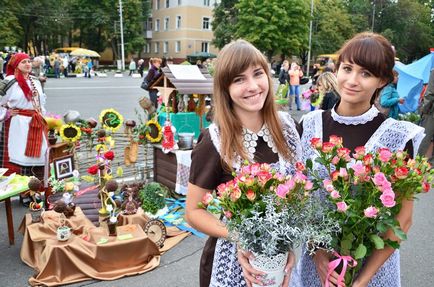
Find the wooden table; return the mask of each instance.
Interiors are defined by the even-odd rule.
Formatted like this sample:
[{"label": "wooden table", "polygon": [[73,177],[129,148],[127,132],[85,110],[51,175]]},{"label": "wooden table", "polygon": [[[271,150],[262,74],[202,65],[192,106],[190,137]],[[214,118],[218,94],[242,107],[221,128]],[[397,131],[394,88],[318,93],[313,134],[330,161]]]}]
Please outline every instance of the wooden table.
[{"label": "wooden table", "polygon": [[24,176],[16,175],[16,176],[6,188],[7,189],[0,190],[0,202],[3,201],[5,202],[6,215],[7,219],[8,230],[9,242],[10,245],[14,245],[14,233],[13,220],[11,204],[10,197],[17,195],[24,191],[28,190],[28,186],[27,186],[29,178]]}]

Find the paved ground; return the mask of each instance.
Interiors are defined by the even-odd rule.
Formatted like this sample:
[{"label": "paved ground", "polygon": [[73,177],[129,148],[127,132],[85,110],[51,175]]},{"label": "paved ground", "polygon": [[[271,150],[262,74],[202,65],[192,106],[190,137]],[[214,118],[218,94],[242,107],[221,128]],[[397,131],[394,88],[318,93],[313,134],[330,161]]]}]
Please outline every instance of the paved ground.
[{"label": "paved ground", "polygon": [[[53,112],[62,113],[69,109],[78,109],[84,118],[92,116],[96,118],[101,109],[114,107],[127,118],[136,118],[134,108],[138,106],[137,101],[144,92],[139,87],[141,79],[123,78],[114,78],[109,76],[109,78],[75,79],[49,79],[46,88],[46,92],[48,96],[48,110]],[[401,251],[401,275],[403,287],[425,287],[433,286],[434,278],[434,270],[432,263],[434,256],[434,250],[432,242],[434,237],[434,190],[430,193],[422,196],[420,200],[415,203],[414,222],[408,241],[403,244]],[[198,265],[204,240],[191,235],[177,246],[162,256],[161,264],[157,269],[141,275],[128,277],[113,281],[87,281],[69,286],[91,286],[99,287],[128,286],[167,287],[165,286],[182,287],[198,286]],[[27,280],[35,272],[21,261],[19,253],[22,240],[22,235],[16,232],[16,243],[13,247],[8,245],[7,232],[4,203],[0,203],[0,287],[17,287],[27,286]],[[15,229],[17,229],[27,209],[20,206],[18,200],[13,199],[13,210]],[[298,113],[294,117],[298,118],[302,115]]]}]

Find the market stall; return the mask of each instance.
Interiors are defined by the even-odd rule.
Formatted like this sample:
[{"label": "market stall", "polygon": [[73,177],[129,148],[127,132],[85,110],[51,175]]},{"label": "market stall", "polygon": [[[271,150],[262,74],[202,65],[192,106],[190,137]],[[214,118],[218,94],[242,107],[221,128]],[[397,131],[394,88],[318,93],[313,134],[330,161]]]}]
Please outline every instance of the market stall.
[{"label": "market stall", "polygon": [[177,145],[167,148],[163,141],[162,145],[154,145],[154,180],[165,185],[180,194],[185,195],[187,190],[188,177],[191,160],[191,150],[193,147],[193,138],[197,139],[202,128],[206,128],[210,124],[206,119],[205,115],[207,111],[206,101],[209,99],[213,92],[213,78],[206,69],[200,69],[196,66],[192,65],[170,65],[162,69],[162,74],[158,80],[151,85],[151,88],[158,89],[162,97],[165,108],[158,116],[158,121],[161,126],[165,126],[167,131],[168,126],[174,127],[174,139],[177,140]]}]

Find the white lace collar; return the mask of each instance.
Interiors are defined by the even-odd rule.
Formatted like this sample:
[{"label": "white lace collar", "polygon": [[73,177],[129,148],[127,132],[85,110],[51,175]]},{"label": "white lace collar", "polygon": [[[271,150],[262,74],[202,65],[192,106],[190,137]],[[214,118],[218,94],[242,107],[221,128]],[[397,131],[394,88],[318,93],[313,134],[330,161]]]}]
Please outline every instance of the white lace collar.
[{"label": "white lace collar", "polygon": [[335,107],[331,109],[331,115],[334,121],[335,121],[342,124],[349,125],[355,125],[364,124],[368,122],[373,120],[379,113],[378,109],[373,105],[372,105],[370,109],[366,112],[361,115],[355,116],[342,116],[338,114],[337,114],[335,110],[336,106]]},{"label": "white lace collar", "polygon": [[248,155],[250,160],[253,161],[255,152],[256,152],[257,141],[259,137],[262,137],[263,139],[272,150],[274,153],[278,153],[271,135],[269,130],[266,125],[265,123],[262,128],[261,128],[259,132],[255,133],[246,128],[243,127],[243,145]]}]

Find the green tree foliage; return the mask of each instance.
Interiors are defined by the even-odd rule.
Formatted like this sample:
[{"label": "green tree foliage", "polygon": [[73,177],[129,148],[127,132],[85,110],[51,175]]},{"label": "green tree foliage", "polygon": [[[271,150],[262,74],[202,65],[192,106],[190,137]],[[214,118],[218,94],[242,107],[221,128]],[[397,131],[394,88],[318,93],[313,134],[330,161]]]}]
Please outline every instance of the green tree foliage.
[{"label": "green tree foliage", "polygon": [[[74,44],[101,52],[108,47],[112,47],[115,54],[117,53],[120,36],[119,25],[119,0],[23,0],[19,1],[11,0],[2,0],[2,15],[0,22],[2,29],[0,33],[0,45],[5,46],[18,45],[25,51],[33,50],[37,54],[47,53],[58,47],[67,46]],[[127,53],[141,50],[145,42],[143,35],[143,24],[149,14],[150,9],[149,0],[123,0],[123,20],[125,49]]]},{"label": "green tree foliage", "polygon": [[398,0],[400,1],[391,1],[382,7],[377,18],[376,23],[377,31],[386,36],[392,43],[396,47],[397,55],[403,62],[410,62],[424,56],[429,53],[429,48],[434,46],[434,26],[432,20],[432,13],[430,5],[426,5],[419,2],[424,2],[428,3],[429,1]]},{"label": "green tree foliage", "polygon": [[213,13],[212,29],[214,34],[214,38],[212,42],[213,45],[220,49],[228,43],[232,41],[234,37],[235,33],[235,26],[237,19],[237,10],[234,5],[240,1],[236,0],[223,0],[214,8]]},{"label": "green tree foliage", "polygon": [[238,19],[236,25],[236,30],[235,37],[239,38],[243,38],[249,41],[266,54],[269,59],[275,54],[280,53],[288,55],[298,53],[303,47],[307,46],[309,16],[309,5],[310,1],[288,0],[287,1],[275,0],[261,1],[263,0],[241,0],[235,6],[238,11]]},{"label": "green tree foliage", "polygon": [[355,30],[349,14],[346,9],[342,0],[330,0],[326,1],[320,0],[316,0],[315,4],[313,25],[312,46],[312,55],[335,53],[342,45],[342,44],[354,34]]}]

